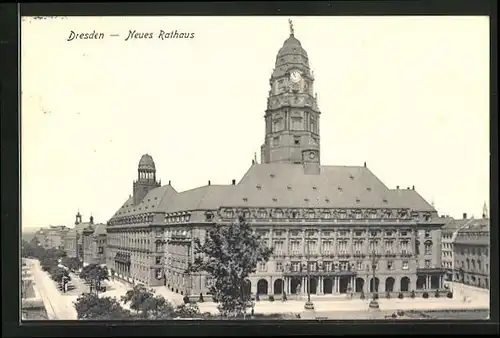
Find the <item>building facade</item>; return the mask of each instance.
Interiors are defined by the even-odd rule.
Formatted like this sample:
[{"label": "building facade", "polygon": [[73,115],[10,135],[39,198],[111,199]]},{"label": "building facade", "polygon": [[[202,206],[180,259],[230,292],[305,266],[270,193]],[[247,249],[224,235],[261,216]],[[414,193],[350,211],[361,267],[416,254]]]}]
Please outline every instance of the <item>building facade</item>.
[{"label": "building facade", "polygon": [[454,281],[473,286],[490,289],[490,222],[489,218],[485,217],[480,219],[474,219],[465,226],[458,230],[454,243]]},{"label": "building facade", "polygon": [[89,222],[83,222],[81,213],[77,212],[75,219],[75,224],[74,228],[70,229],[67,233],[63,240],[64,251],[65,250],[68,257],[75,257],[83,260],[84,253],[83,246],[83,230],[93,225],[93,218],[94,217],[90,216]]},{"label": "building facade", "polygon": [[[156,167],[151,155],[143,155],[138,165],[138,178],[133,185],[133,193],[109,221],[107,227],[108,240],[107,263],[124,280],[152,285],[165,285],[175,292],[191,295],[206,294],[211,281],[202,274],[186,274],[187,265],[194,260],[193,245],[195,238],[204,239],[208,230],[216,224],[230,224],[242,213],[265,244],[274,248],[274,255],[268,263],[259,265],[257,272],[247,280],[247,291],[259,295],[304,294],[307,290],[307,275],[312,277],[308,288],[312,294],[334,294],[380,292],[405,292],[442,289],[444,272],[441,262],[441,227],[445,224],[434,208],[419,195],[414,187],[389,189],[366,166],[340,166],[320,165],[320,113],[314,89],[314,78],[307,54],[291,28],[290,35],[278,53],[274,70],[270,79],[270,88],[265,117],[265,136],[261,151],[261,163],[254,162],[240,181],[232,180],[226,185],[208,185],[178,193],[170,184],[163,186],[156,180]],[[373,280],[372,261],[377,268]]]},{"label": "building facade", "polygon": [[445,271],[445,280],[449,281],[453,281],[455,266],[454,244],[459,230],[472,222],[474,218],[467,218],[467,214],[464,213],[462,219],[455,219],[451,217],[446,217],[442,216],[443,220],[445,224],[442,229],[441,236],[441,243],[442,247],[441,252],[441,260],[442,266]]},{"label": "building facade", "polygon": [[46,249],[57,249],[64,250],[64,239],[67,233],[70,229],[65,226],[50,226],[47,228],[42,228],[37,231],[34,236],[39,244]]},{"label": "building facade", "polygon": [[88,227],[83,230],[83,266],[91,264],[106,265],[106,229],[105,224],[96,224]]}]

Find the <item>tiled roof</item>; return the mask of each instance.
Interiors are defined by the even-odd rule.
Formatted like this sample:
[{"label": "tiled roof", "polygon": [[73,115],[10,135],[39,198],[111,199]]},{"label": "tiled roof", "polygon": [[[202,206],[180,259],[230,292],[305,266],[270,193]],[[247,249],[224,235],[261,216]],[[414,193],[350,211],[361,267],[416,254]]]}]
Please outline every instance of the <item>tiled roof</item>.
[{"label": "tiled roof", "polygon": [[238,184],[234,185],[210,185],[197,188],[178,193],[169,185],[157,188],[150,191],[139,205],[134,206],[131,196],[113,217],[129,216],[151,211],[156,211],[169,213],[184,211],[217,209],[222,206],[247,207],[293,207],[300,208],[309,207],[332,208],[405,208],[421,211],[436,211],[433,207],[428,203],[413,189],[397,190],[388,189],[368,168],[361,166],[322,166],[320,174],[305,175],[303,165],[270,163],[272,164],[253,164]]},{"label": "tiled roof", "polygon": [[470,219],[455,219],[451,217],[445,217],[446,218],[443,218],[444,223],[445,223],[442,229],[445,230],[453,230],[453,231],[458,229],[464,225],[468,222],[472,220]]},{"label": "tiled roof", "polygon": [[480,219],[474,219],[462,229],[460,229],[459,233],[466,232],[479,232],[477,231],[484,232],[489,232],[490,228],[490,220],[487,218],[482,218]]},{"label": "tiled roof", "polygon": [[319,175],[306,175],[302,165],[273,163],[271,164],[257,164],[253,165],[238,184],[232,195],[226,202],[226,206],[241,206],[258,207],[272,206],[281,207],[368,208],[410,208],[422,211],[434,211],[433,207],[428,203],[414,190],[389,190],[368,168],[361,166],[322,166]]},{"label": "tiled roof", "polygon": [[201,187],[182,192],[176,195],[171,204],[165,204],[166,207],[165,212],[169,213],[174,212],[193,210],[203,210],[216,209],[225,204],[231,196],[231,192],[235,190],[236,186],[230,185],[209,185]]},{"label": "tiled roof", "polygon": [[166,207],[172,203],[172,199],[178,194],[171,185],[166,185],[150,190],[143,200],[139,205],[134,205],[132,196],[129,197],[119,210],[115,213],[113,217],[119,217],[135,215],[161,210],[162,212]]}]

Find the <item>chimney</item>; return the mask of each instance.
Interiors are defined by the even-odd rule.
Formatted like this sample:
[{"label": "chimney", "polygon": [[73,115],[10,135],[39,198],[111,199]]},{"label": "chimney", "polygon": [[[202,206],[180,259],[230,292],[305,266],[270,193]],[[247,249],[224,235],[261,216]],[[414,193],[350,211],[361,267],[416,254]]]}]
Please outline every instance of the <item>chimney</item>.
[{"label": "chimney", "polygon": [[399,184],[397,187],[396,185],[396,189],[399,190]]},{"label": "chimney", "polygon": [[256,164],[255,163],[255,160],[253,158],[252,160],[252,165]]},{"label": "chimney", "polygon": [[463,213],[463,218],[464,220],[467,219],[467,213]]},{"label": "chimney", "polygon": [[412,189],[413,190],[415,190],[415,186],[413,184]]},{"label": "chimney", "polygon": [[208,185],[210,186],[211,185],[211,181],[209,179],[208,181]]},{"label": "chimney", "polygon": [[235,185],[236,184],[236,180],[234,178],[232,181],[232,185]]},{"label": "chimney", "polygon": [[408,185],[407,190],[410,190],[410,187]]},{"label": "chimney", "polygon": [[167,181],[170,182],[167,184],[171,185],[171,180]]},{"label": "chimney", "polygon": [[367,167],[367,163],[365,161],[364,163],[364,167],[366,168]]}]

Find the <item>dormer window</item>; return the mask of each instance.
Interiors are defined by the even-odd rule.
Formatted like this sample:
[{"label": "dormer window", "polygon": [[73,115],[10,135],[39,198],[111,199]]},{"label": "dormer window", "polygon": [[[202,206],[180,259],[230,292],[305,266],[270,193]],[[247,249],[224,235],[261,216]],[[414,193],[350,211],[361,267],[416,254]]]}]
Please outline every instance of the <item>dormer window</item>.
[{"label": "dormer window", "polygon": [[275,197],[272,198],[273,202],[277,202],[278,199]]},{"label": "dormer window", "polygon": [[246,197],[244,197],[242,198],[244,202],[248,202],[248,198]]},{"label": "dormer window", "polygon": [[308,198],[304,198],[304,199],[305,202],[309,202],[309,199]]},{"label": "dormer window", "polygon": [[325,198],[325,202],[329,203],[330,202],[329,198]]},{"label": "dormer window", "polygon": [[262,190],[260,189],[262,188],[260,184],[258,184],[257,186],[256,184],[256,189],[258,190]]},{"label": "dormer window", "polygon": [[270,173],[270,177],[273,178],[275,177],[275,174],[274,173]]},{"label": "dormer window", "polygon": [[313,190],[317,190],[317,187],[315,186],[312,187]]},{"label": "dormer window", "polygon": [[292,190],[292,186],[290,185],[288,185],[287,188],[288,190]]},{"label": "dormer window", "polygon": [[366,189],[367,191],[371,191],[373,189],[371,187],[367,187]]},{"label": "dormer window", "polygon": [[360,201],[360,199],[358,198],[356,198],[356,202],[359,203]]},{"label": "dormer window", "polygon": [[351,174],[350,173],[349,177],[352,181],[354,178],[355,177]]},{"label": "dormer window", "polygon": [[343,188],[342,190],[342,187],[338,186],[337,190],[338,188],[338,191],[342,192]]}]

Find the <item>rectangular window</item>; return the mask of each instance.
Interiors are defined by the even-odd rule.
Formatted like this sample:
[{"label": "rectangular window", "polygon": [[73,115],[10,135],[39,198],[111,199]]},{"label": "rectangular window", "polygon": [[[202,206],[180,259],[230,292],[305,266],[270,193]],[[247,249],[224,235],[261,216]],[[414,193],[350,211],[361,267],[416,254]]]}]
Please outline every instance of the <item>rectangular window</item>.
[{"label": "rectangular window", "polygon": [[356,264],[356,268],[359,272],[360,271],[363,269],[363,262],[361,261],[357,261]]},{"label": "rectangular window", "polygon": [[309,271],[316,271],[317,263],[318,262],[308,262]]},{"label": "rectangular window", "polygon": [[402,268],[403,270],[407,270],[409,269],[409,265],[408,261],[403,261],[402,264]]},{"label": "rectangular window", "polygon": [[425,260],[425,266],[426,268],[430,268],[431,266],[431,260]]},{"label": "rectangular window", "polygon": [[300,137],[294,137],[294,145],[300,145]]},{"label": "rectangular window", "polygon": [[333,269],[333,262],[329,261],[325,261],[324,264],[324,271],[329,272],[331,272]]},{"label": "rectangular window", "polygon": [[340,261],[339,263],[341,271],[348,271],[349,269],[349,261]]},{"label": "rectangular window", "polygon": [[278,272],[282,272],[283,270],[283,266],[282,262],[276,262],[276,271]]},{"label": "rectangular window", "polygon": [[391,261],[387,261],[387,270],[393,270],[393,262]]},{"label": "rectangular window", "polygon": [[299,255],[300,253],[300,241],[290,241],[290,245],[289,250],[292,255]]},{"label": "rectangular window", "polygon": [[291,266],[292,272],[299,272],[300,270],[300,262],[292,262]]},{"label": "rectangular window", "polygon": [[323,254],[328,255],[333,254],[333,250],[332,241],[322,241],[322,252]]},{"label": "rectangular window", "polygon": [[278,146],[279,144],[279,137],[274,137],[273,140],[273,146]]},{"label": "rectangular window", "polygon": [[161,257],[155,257],[155,264],[161,264]]},{"label": "rectangular window", "polygon": [[277,256],[283,255],[285,253],[283,252],[284,246],[284,242],[281,240],[276,240],[278,241],[274,241],[274,254]]},{"label": "rectangular window", "polygon": [[259,263],[258,267],[260,272],[265,272],[267,270],[267,266],[266,262],[259,262]]}]

